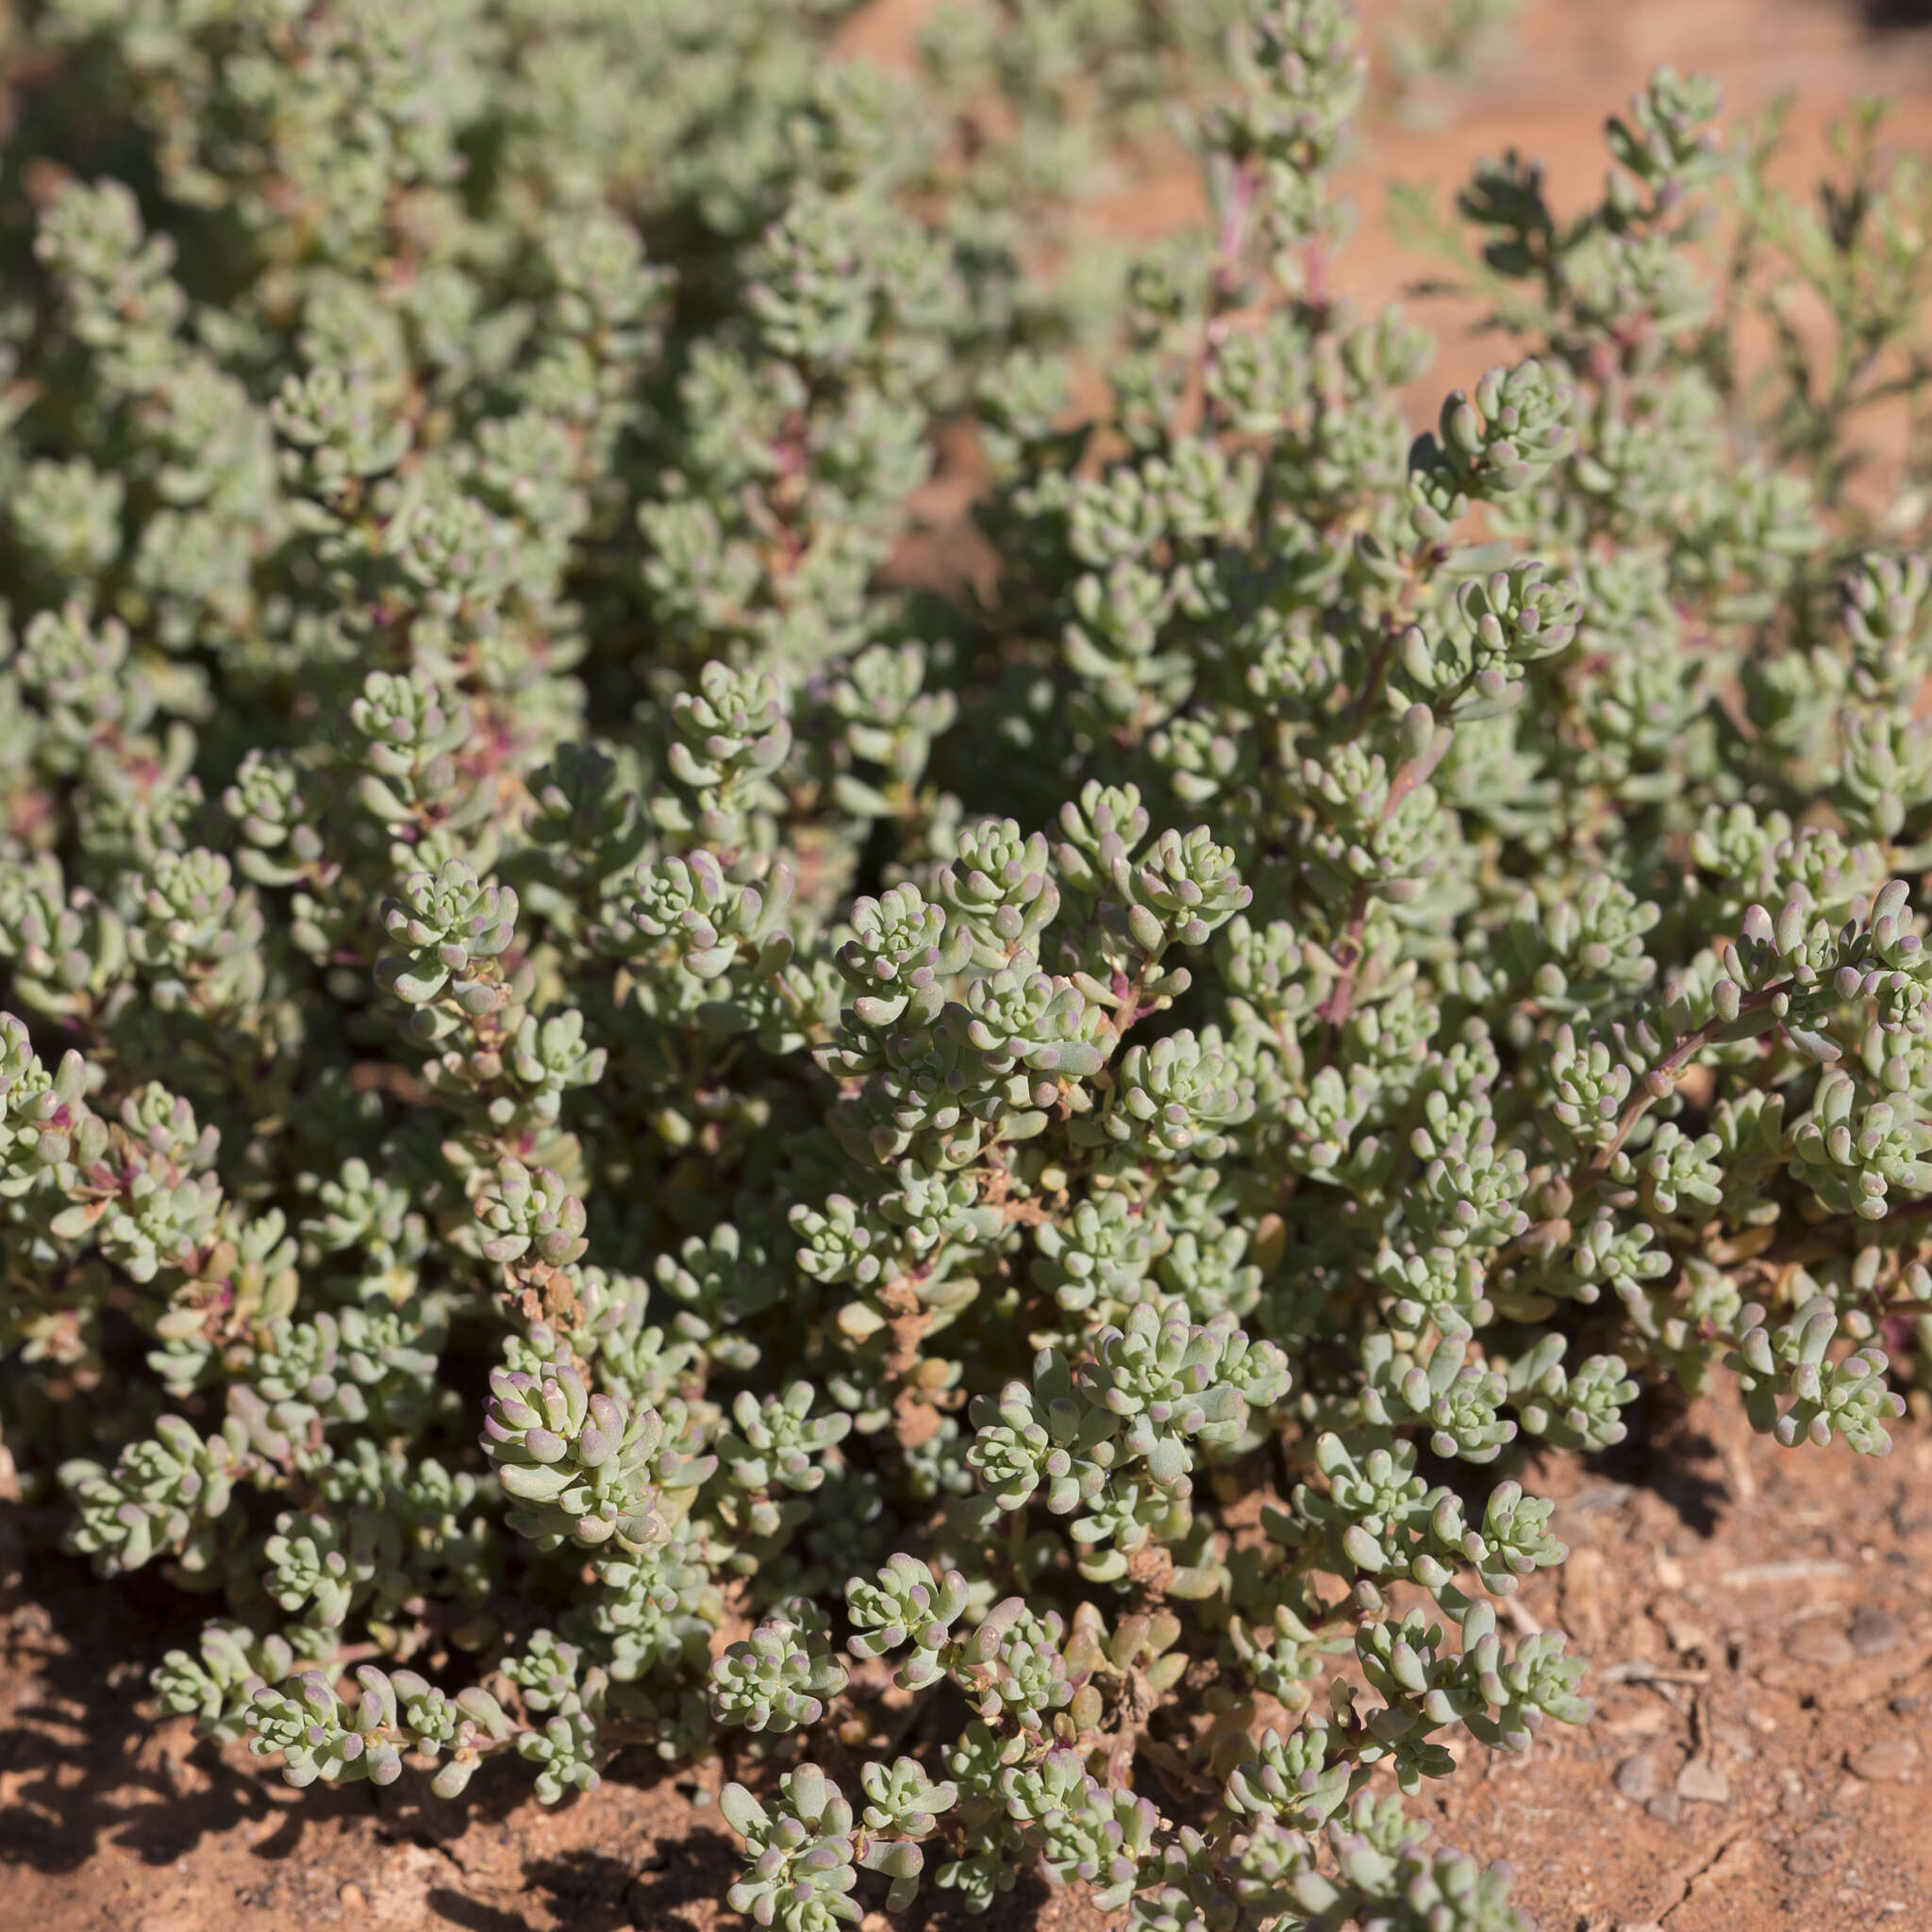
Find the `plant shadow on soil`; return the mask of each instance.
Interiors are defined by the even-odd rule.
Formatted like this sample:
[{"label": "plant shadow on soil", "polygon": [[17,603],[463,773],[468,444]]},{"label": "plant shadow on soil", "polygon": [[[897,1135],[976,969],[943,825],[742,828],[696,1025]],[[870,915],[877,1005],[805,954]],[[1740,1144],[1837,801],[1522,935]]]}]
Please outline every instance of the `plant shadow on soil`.
[{"label": "plant shadow on soil", "polygon": [[1625,1412],[1628,1433],[1620,1443],[1584,1458],[1584,1467],[1601,1479],[1654,1493],[1674,1510],[1683,1526],[1706,1541],[1716,1536],[1728,1491],[1718,1443],[1690,1424],[1691,1404],[1675,1383],[1643,1383],[1636,1402]]},{"label": "plant shadow on soil", "polygon": [[297,1856],[308,1836],[336,1821],[371,1817],[386,1834],[428,1845],[461,1835],[473,1824],[500,1824],[528,1799],[528,1780],[510,1763],[487,1764],[459,1799],[425,1805],[393,1800],[366,1783],[292,1790],[251,1762],[237,1766],[215,1743],[202,1741],[171,1755],[144,1701],[150,1674],[171,1649],[193,1647],[208,1605],[143,1574],[104,1586],[82,1563],[46,1545],[31,1511],[0,1507],[0,1632],[8,1675],[29,1683],[0,1729],[0,1863],[53,1874],[75,1871],[111,1841],[151,1867],[173,1866],[207,1840],[252,1824],[251,1856],[274,1862]]},{"label": "plant shadow on soil", "polygon": [[[446,1861],[421,1897],[425,1921],[477,1932],[525,1932],[564,1923],[575,1932],[614,1932],[707,1920],[741,1870],[739,1851],[712,1812],[691,1812],[675,1774],[643,1753],[622,1753],[597,1796],[553,1807],[486,1884],[468,1861],[485,1834],[503,1840],[531,1807],[526,1769],[509,1760],[487,1763],[458,1800],[433,1800],[410,1778],[380,1791],[367,1783],[294,1791],[236,1751],[189,1740],[185,1721],[157,1724],[147,1692],[149,1674],[171,1649],[192,1649],[208,1605],[142,1573],[107,1585],[55,1545],[56,1512],[0,1505],[0,1874],[29,1872],[56,1880],[81,1872],[110,1847],[156,1876],[203,1856],[242,1854],[232,1869],[238,1905],[280,1907],[301,1866],[335,1863],[348,1845],[418,1846]],[[612,1798],[653,1836],[649,1850],[566,1843]],[[1035,1923],[1047,1892],[1030,1876],[1002,1903],[991,1924]],[[924,1897],[904,1919],[908,1932],[961,1924],[956,1900]]]},{"label": "plant shadow on soil", "polygon": [[199,1621],[194,1604],[142,1577],[112,1590],[95,1585],[83,1565],[31,1541],[26,1511],[0,1528],[17,1546],[7,1567],[20,1575],[8,1622],[8,1663],[32,1670],[34,1682],[0,1733],[0,1862],[56,1873],[77,1869],[111,1836],[151,1865],[168,1864],[189,1854],[203,1835],[268,1816],[271,1807],[264,1788],[228,1770],[212,1748],[200,1745],[192,1756],[209,1786],[196,1806],[140,1802],[142,1792],[160,1802],[174,1796],[168,1769],[142,1751],[151,1727],[135,1709],[148,1673],[169,1649],[192,1640]]},{"label": "plant shadow on soil", "polygon": [[[706,1921],[741,1870],[739,1852],[713,1811],[692,1813],[676,1790],[678,1776],[644,1753],[622,1753],[599,1796],[552,1808],[535,1843],[527,1833],[487,1885],[470,1867],[474,1828],[502,1835],[529,1806],[528,1776],[512,1761],[487,1763],[458,1801],[432,1801],[414,1779],[379,1791],[366,1783],[293,1791],[238,1752],[187,1740],[185,1724],[157,1726],[147,1696],[148,1675],[170,1649],[193,1647],[207,1606],[143,1573],[105,1586],[80,1561],[55,1549],[53,1511],[0,1509],[0,1640],[18,1705],[0,1727],[0,1865],[55,1875],[75,1873],[110,1845],[155,1872],[222,1844],[242,1851],[243,1892],[275,1893],[273,1875],[258,1883],[244,1874],[325,1858],[329,1840],[419,1846],[447,1860],[421,1898],[426,1920],[476,1932],[531,1932],[558,1924],[591,1932]],[[1713,1534],[1724,1500],[1723,1459],[1671,1390],[1648,1390],[1639,1404],[1630,1439],[1586,1465],[1617,1487],[1654,1492],[1697,1538]],[[658,1835],[641,1856],[556,1840],[573,1835],[571,1814],[611,1796]],[[1030,1874],[993,1913],[992,1924],[1038,1924],[1049,1893]],[[904,1918],[908,1932],[965,1924],[955,1898],[927,1891]]]},{"label": "plant shadow on soil", "polygon": [[1932,25],[1932,0],[1862,0],[1860,11],[1867,26],[1875,31],[1920,28]]},{"label": "plant shadow on soil", "polygon": [[[1872,1902],[1932,1903],[1917,1776],[1846,1777],[1862,1748],[1909,1752],[1932,1668],[1932,1622],[1911,1586],[1932,1557],[1931,1447],[1908,1431],[1891,1462],[1778,1450],[1749,1435],[1732,1391],[1687,1406],[1671,1388],[1650,1388],[1635,1408],[1629,1440],[1594,1457],[1536,1454],[1525,1485],[1554,1497],[1574,1562],[1524,1586],[1533,1615],[1572,1634],[1591,1657],[1601,1723],[1540,1751],[1528,1784],[1507,1767],[1425,1795],[1444,1842],[1518,1858],[1527,1905],[1552,1932],[1595,1924],[1581,1902],[1608,1902],[1638,1923],[1688,1894],[1680,1872],[1741,1832],[1759,1845],[1750,1874],[1726,1866],[1672,1923],[1690,1932],[1756,1932],[1766,1910],[1814,1932],[1869,1925]],[[154,1724],[146,1674],[170,1648],[192,1645],[206,1606],[142,1574],[107,1586],[53,1548],[54,1513],[0,1507],[0,1881],[20,1911],[0,1918],[58,1932],[251,1932],[269,1924],[363,1924],[405,1925],[484,1932],[713,1932],[741,1857],[716,1811],[692,1807],[686,1779],[641,1750],[620,1754],[597,1794],[540,1808],[522,1764],[492,1761],[457,1802],[434,1801],[419,1779],[294,1792],[240,1750],[192,1742],[185,1719]],[[926,1892],[904,1918],[908,1932],[1098,1932],[1113,1920],[1028,1877],[984,1919],[969,1922],[953,1894]],[[1876,1890],[1822,1898],[1796,1875],[1828,1855],[1851,1872],[1853,1843]],[[1728,1802],[1674,1807],[1673,1782],[1691,1757],[1723,1772]],[[1647,1752],[1663,1788],[1649,1807],[1619,1797],[1611,1768]],[[1868,1657],[1843,1630],[1881,1632]],[[865,1880],[860,1902],[879,1904],[884,1883]]]}]

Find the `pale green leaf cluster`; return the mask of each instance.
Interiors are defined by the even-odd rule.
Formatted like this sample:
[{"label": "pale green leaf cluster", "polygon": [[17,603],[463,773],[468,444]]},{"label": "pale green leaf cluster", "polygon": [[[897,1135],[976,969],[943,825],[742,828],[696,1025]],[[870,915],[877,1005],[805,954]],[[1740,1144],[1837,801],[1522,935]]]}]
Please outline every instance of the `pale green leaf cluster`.
[{"label": "pale green leaf cluster", "polygon": [[[1353,307],[1330,181],[1368,92],[1342,0],[966,0],[935,17],[916,78],[834,58],[843,0],[40,1],[4,51],[0,340],[0,1430],[24,1484],[105,1578],[158,1572],[213,1613],[154,1675],[160,1705],[311,1784],[526,1764],[545,1803],[593,1790],[625,1746],[701,1767],[746,1856],[727,1903],[761,1925],[823,1932],[936,1887],[979,1911],[1035,1874],[1151,1932],[1517,1931],[1505,1871],[1426,1846],[1402,1798],[1589,1713],[1586,1666],[1556,1630],[1518,1636],[1496,1605],[1567,1558],[1536,1454],[1614,1449],[1664,1380],[1731,1402],[1776,1442],[1880,1454],[1932,1356],[1932,746],[1925,476],[1858,474],[1864,411],[1923,401],[1932,186],[1856,121],[1819,216],[1774,185],[1772,126],[1728,147],[1711,84],[1663,72],[1610,130],[1607,186],[1576,214],[1521,156],[1484,166],[1459,197],[1459,261],[1502,337],[1493,367],[1416,435],[1401,405],[1430,347],[1402,314]],[[1198,155],[1214,219],[1102,277],[1071,243],[1082,197],[1131,182],[1163,115]],[[932,474],[974,431],[973,571],[933,565]],[[1795,334],[1779,278],[1807,282],[1829,325]],[[1738,366],[1754,307],[1779,345],[1772,370]]]}]

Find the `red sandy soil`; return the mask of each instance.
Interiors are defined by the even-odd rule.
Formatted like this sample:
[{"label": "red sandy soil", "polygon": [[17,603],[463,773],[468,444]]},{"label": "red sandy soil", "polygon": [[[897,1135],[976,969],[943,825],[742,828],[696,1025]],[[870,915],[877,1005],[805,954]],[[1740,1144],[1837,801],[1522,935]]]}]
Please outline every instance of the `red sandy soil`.
[{"label": "red sandy soil", "polygon": [[[1443,1840],[1516,1865],[1520,1900],[1547,1932],[1742,1932],[1932,1926],[1932,1831],[1926,1824],[1932,1704],[1932,1436],[1908,1424],[1890,1458],[1778,1448],[1750,1434],[1728,1390],[1683,1413],[1641,1416],[1637,1440],[1604,1458],[1551,1458],[1527,1480],[1557,1500],[1570,1562],[1523,1591],[1521,1624],[1564,1628],[1592,1661],[1595,1724],[1541,1737],[1526,1760],[1474,1751],[1464,1771],[1417,1802]],[[676,1778],[620,1757],[600,1792],[547,1811],[529,1799],[519,1766],[497,1767],[454,1806],[416,1797],[414,1784],[296,1794],[268,1777],[242,1752],[196,1744],[184,1719],[155,1725],[142,1712],[143,1675],[165,1647],[191,1639],[194,1617],[163,1589],[102,1590],[79,1566],[33,1549],[19,1512],[0,1525],[0,1855],[8,1868],[3,1924],[58,1932],[261,1932],[300,1923],[505,1932],[709,1932],[737,1860],[714,1811],[694,1810]],[[1067,1900],[1026,1887],[981,1924],[990,1932],[1087,1932],[1108,1922]],[[901,1923],[934,1932],[972,1924],[939,1907]]]}]

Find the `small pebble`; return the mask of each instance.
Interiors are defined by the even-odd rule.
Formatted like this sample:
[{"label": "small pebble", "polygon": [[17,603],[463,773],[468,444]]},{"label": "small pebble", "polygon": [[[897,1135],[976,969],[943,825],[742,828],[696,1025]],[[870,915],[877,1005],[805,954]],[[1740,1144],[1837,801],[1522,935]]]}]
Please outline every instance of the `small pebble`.
[{"label": "small pebble", "polygon": [[1902,1782],[1908,1776],[1921,1756],[1917,1743],[1909,1738],[1900,1737],[1881,1740],[1854,1751],[1847,1758],[1848,1767],[1857,1777],[1871,1782]]},{"label": "small pebble", "polygon": [[1676,1779],[1676,1793],[1689,1802],[1724,1806],[1729,1804],[1731,1795],[1727,1779],[1709,1760],[1696,1758],[1686,1764]]},{"label": "small pebble", "polygon": [[1838,1669],[1849,1663],[1855,1655],[1852,1642],[1843,1630],[1819,1620],[1811,1620],[1799,1624],[1786,1641],[1786,1650],[1792,1658],[1822,1668]]},{"label": "small pebble", "polygon": [[1713,1641],[1710,1633],[1699,1625],[1688,1622],[1672,1620],[1666,1623],[1666,1637],[1673,1650],[1680,1656],[1690,1657],[1711,1652]]},{"label": "small pebble", "polygon": [[1902,1640],[1902,1628],[1898,1619],[1890,1612],[1875,1606],[1861,1604],[1854,1613],[1850,1627],[1850,1641],[1855,1654],[1860,1657],[1878,1656],[1894,1649]]},{"label": "small pebble", "polygon": [[1888,1707],[1892,1715],[1908,1716],[1916,1715],[1921,1707],[1921,1699],[1911,1695],[1901,1695],[1890,1700]]},{"label": "small pebble", "polygon": [[1632,1486],[1619,1483],[1598,1483],[1587,1487],[1558,1506],[1564,1511],[1579,1515],[1615,1510],[1627,1502],[1634,1492]]},{"label": "small pebble", "polygon": [[1662,1779],[1658,1765],[1651,1754],[1639,1752],[1624,1759],[1614,1774],[1614,1781],[1619,1793],[1635,1803],[1642,1803],[1657,1795],[1662,1787]]},{"label": "small pebble", "polygon": [[1649,1800],[1644,1808],[1648,1815],[1664,1823],[1674,1824],[1678,1824],[1681,1814],[1682,1801],[1674,1790],[1661,1793]]},{"label": "small pebble", "polygon": [[1835,1859],[1835,1851],[1825,1843],[1812,1841],[1800,1841],[1787,1848],[1785,1857],[1787,1869],[1792,1875],[1808,1877],[1821,1875],[1829,1870]]},{"label": "small pebble", "polygon": [[339,1904],[347,1910],[361,1910],[367,1907],[367,1898],[362,1889],[353,1881],[348,1881],[339,1887],[337,1896]]},{"label": "small pebble", "polygon": [[1750,1763],[1758,1755],[1752,1733],[1746,1724],[1731,1723],[1715,1723],[1710,1727],[1712,1738],[1724,1746],[1733,1759],[1740,1763]]}]

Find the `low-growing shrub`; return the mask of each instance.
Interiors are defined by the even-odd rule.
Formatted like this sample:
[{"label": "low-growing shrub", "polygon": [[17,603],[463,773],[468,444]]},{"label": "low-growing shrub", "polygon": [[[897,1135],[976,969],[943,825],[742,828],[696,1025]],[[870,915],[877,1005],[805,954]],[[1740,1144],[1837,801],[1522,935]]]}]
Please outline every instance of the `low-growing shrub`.
[{"label": "low-growing shrub", "polygon": [[[733,1907],[794,1932],[904,1907],[927,1879],[982,1908],[1032,1870],[1157,1929],[1515,1926],[1506,1874],[1425,1846],[1402,1794],[1588,1713],[1583,1660],[1506,1611],[1522,1578],[1563,1560],[1534,1456],[1616,1445],[1645,1382],[1734,1387],[1759,1430],[1880,1454],[1919,1357],[1932,1180],[1932,972],[1913,899],[1932,855],[1932,739],[1916,717],[1932,651],[1922,483],[1857,465],[1869,408],[1919,409],[1929,194],[1859,118],[1817,209],[1768,185],[1774,126],[1725,147],[1711,86],[1665,74],[1614,124],[1602,199],[1558,215],[1525,160],[1485,165],[1458,202],[1508,358],[1413,438],[1401,401],[1429,356],[1413,325],[1341,299],[1331,174],[1365,77],[1339,0],[1190,8],[1005,0],[944,17],[921,88],[826,56],[837,7],[760,0],[46,0],[15,29],[4,166],[0,932],[5,1450],[104,1577],[155,1565],[211,1613],[154,1678],[159,1704],[310,1780],[392,1779],[415,1760],[448,1797],[493,1753],[526,1758],[545,1801],[591,1788],[614,1750],[739,1770],[719,1803],[748,1849]],[[1183,100],[1214,219],[1107,278],[1077,269],[1082,184]],[[943,420],[978,422],[984,594],[922,592],[892,564]]]}]

